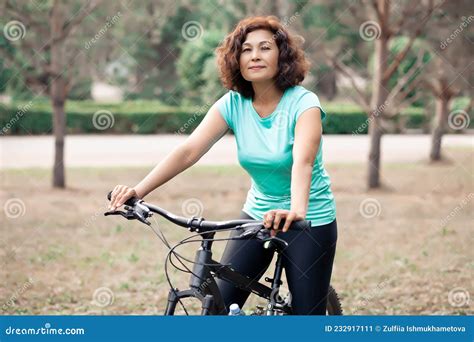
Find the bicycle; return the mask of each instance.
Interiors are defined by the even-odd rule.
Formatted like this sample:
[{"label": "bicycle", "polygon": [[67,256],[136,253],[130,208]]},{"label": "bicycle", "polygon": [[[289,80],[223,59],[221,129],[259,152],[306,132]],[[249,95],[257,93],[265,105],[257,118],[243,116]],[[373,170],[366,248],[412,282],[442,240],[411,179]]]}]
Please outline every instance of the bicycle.
[{"label": "bicycle", "polygon": [[[154,213],[158,214],[176,225],[187,228],[196,234],[182,240],[172,247],[162,233],[158,233],[152,228],[155,233],[169,249],[165,262],[165,274],[170,288],[167,304],[164,315],[174,315],[178,302],[182,306],[184,313],[188,313],[181,299],[193,297],[201,301],[201,315],[224,315],[228,313],[215,280],[215,278],[223,279],[266,300],[267,304],[265,308],[259,306],[253,311],[252,315],[288,315],[292,314],[291,305],[291,294],[284,298],[280,296],[281,277],[283,268],[281,254],[287,246],[287,242],[275,236],[271,236],[269,230],[264,227],[262,221],[244,219],[227,221],[208,221],[201,217],[186,218],[175,215],[157,206],[147,203],[141,199],[131,198],[124,203],[124,210],[107,211],[104,215],[120,215],[129,220],[137,220],[149,226],[152,224],[147,220]],[[258,239],[264,244],[264,248],[272,249],[277,255],[273,278],[266,277],[265,281],[271,283],[270,287],[260,282],[256,282],[232,269],[231,265],[224,265],[212,259],[212,245],[214,241],[226,241],[232,238],[218,239],[214,238],[216,232],[241,228],[242,233],[233,239]],[[168,274],[168,262],[181,271],[191,273],[189,287],[186,291],[174,288]],[[334,288],[330,285],[327,301],[327,315],[342,315],[342,307],[339,297]],[[187,259],[176,252],[176,248],[185,244],[195,242],[200,242],[200,247],[196,253],[194,261]],[[290,228],[295,230],[310,229],[310,221],[294,221]],[[193,263],[192,271],[186,266],[183,260]],[[177,266],[172,259],[173,255],[182,267]],[[106,198],[111,199],[111,191]],[[285,224],[281,221],[280,229]]]}]

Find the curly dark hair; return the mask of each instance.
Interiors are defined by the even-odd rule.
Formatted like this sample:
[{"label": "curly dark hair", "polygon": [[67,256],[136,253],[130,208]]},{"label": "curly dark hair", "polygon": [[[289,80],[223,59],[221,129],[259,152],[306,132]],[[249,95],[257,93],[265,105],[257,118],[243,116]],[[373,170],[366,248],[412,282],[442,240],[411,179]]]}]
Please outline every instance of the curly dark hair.
[{"label": "curly dark hair", "polygon": [[239,22],[233,32],[227,35],[223,42],[216,48],[218,70],[221,81],[224,87],[230,90],[234,90],[248,98],[253,98],[254,92],[251,82],[244,79],[240,71],[239,61],[242,50],[242,45],[245,41],[247,34],[260,29],[267,30],[273,33],[273,38],[277,45],[279,50],[278,72],[275,77],[275,83],[278,88],[283,91],[290,87],[300,84],[304,79],[311,65],[305,57],[304,52],[299,43],[297,37],[290,34],[276,16],[254,16],[243,19]]}]

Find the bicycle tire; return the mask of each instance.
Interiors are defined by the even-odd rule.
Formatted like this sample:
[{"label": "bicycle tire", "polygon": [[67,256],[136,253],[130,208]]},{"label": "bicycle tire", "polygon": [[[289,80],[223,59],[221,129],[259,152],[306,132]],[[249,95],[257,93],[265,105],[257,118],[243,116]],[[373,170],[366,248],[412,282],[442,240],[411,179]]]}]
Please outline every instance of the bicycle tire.
[{"label": "bicycle tire", "polygon": [[343,315],[343,311],[341,303],[339,296],[333,287],[330,285],[329,287],[327,303],[327,315]]}]

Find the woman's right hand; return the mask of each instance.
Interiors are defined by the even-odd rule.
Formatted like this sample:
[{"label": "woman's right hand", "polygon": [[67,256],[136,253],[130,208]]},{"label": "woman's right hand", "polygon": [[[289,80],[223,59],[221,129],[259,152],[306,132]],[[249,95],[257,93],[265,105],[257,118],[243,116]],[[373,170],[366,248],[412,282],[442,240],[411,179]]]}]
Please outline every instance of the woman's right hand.
[{"label": "woman's right hand", "polygon": [[139,198],[139,197],[135,189],[125,185],[117,185],[112,192],[111,196],[111,200],[109,206],[109,210],[115,210],[119,207],[123,205],[127,200],[133,197]]}]

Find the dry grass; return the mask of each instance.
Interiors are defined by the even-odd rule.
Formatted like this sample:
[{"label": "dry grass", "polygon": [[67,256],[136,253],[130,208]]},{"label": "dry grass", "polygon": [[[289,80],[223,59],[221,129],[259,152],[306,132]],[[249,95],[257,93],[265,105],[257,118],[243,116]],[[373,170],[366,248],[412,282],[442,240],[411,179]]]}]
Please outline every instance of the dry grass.
[{"label": "dry grass", "polygon": [[[366,192],[365,187],[365,165],[328,165],[338,207],[339,240],[332,283],[341,295],[346,314],[474,314],[471,303],[459,307],[452,305],[462,301],[462,294],[474,293],[472,277],[473,265],[472,237],[474,200],[473,171],[474,155],[472,150],[447,150],[453,161],[434,165],[424,162],[413,164],[392,164],[383,166],[383,181],[386,186],[381,190]],[[163,262],[166,250],[150,230],[141,224],[102,216],[106,192],[118,183],[135,184],[149,169],[69,169],[67,175],[70,188],[64,191],[51,190],[49,170],[22,170],[2,172],[3,187],[0,194],[2,204],[12,198],[19,198],[24,204],[24,216],[9,218],[2,212],[0,247],[1,267],[0,302],[3,314],[159,314],[164,310],[168,288],[163,272]],[[149,196],[147,200],[173,212],[180,213],[183,201],[197,197],[203,204],[203,216],[215,220],[237,218],[249,184],[247,175],[238,167],[194,167]],[[380,204],[380,214],[373,218],[363,218],[359,208],[361,201],[374,197]],[[176,242],[189,235],[187,231],[158,219],[161,228],[169,240]],[[113,304],[103,307],[92,298],[95,290],[102,287],[110,288],[114,297]],[[174,271],[173,278],[177,287],[185,289],[188,277]],[[448,294],[457,288],[463,290],[449,303]],[[224,244],[215,244],[215,256],[218,260]],[[181,251],[192,258],[194,249],[188,246]],[[260,302],[252,296],[249,305]]]}]

